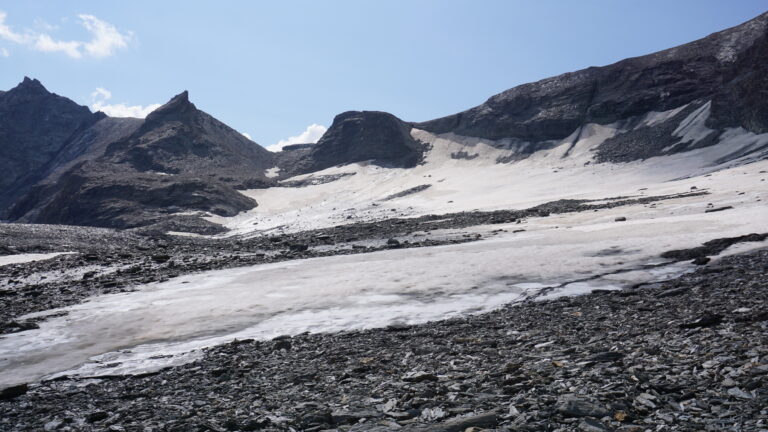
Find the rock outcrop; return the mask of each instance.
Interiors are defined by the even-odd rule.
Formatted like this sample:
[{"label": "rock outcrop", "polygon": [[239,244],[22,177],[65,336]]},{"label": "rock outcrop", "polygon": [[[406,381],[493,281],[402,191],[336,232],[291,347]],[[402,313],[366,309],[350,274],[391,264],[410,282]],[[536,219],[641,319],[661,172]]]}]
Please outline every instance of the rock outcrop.
[{"label": "rock outcrop", "polygon": [[700,104],[712,101],[712,110],[706,124],[714,129],[742,127],[758,134],[768,131],[768,108],[765,95],[768,90],[768,35],[768,12],[740,25],[690,43],[648,55],[623,60],[609,66],[593,67],[522,85],[493,96],[481,105],[460,113],[414,125],[418,128],[439,134],[450,132],[460,135],[496,140],[511,138],[533,143],[565,139],[587,123],[609,124],[654,112],[671,110],[694,102]]},{"label": "rock outcrop", "polygon": [[[102,113],[92,113],[87,107],[81,106],[70,100],[47,91],[38,80],[25,77],[18,86],[0,95],[0,209],[5,209],[18,197],[23,194],[38,180],[43,176],[50,162],[79,134],[104,117]],[[0,219],[4,216],[0,210]]]},{"label": "rock outcrop", "polygon": [[388,113],[375,111],[349,111],[336,116],[331,126],[314,146],[300,146],[283,153],[299,155],[296,160],[284,164],[286,172],[294,174],[318,171],[337,165],[368,161],[382,166],[410,168],[415,166],[423,157],[424,145],[410,136],[411,125]]},{"label": "rock outcrop", "polygon": [[[189,101],[187,92],[183,92],[148,116],[145,120],[104,118],[74,136],[50,160],[48,174],[14,202],[7,215],[11,220],[23,222],[85,225],[120,228],[130,228],[161,223],[177,214],[197,211],[229,216],[254,207],[257,203],[236,190],[270,185],[263,171],[274,165],[273,154],[197,108]],[[210,223],[195,223],[189,229],[211,231]]]}]

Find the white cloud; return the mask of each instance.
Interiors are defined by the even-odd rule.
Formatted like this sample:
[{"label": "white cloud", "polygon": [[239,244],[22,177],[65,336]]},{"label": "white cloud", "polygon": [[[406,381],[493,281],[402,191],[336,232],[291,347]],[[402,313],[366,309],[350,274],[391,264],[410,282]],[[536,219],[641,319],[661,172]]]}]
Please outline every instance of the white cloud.
[{"label": "white cloud", "polygon": [[309,125],[306,130],[297,136],[292,136],[286,139],[281,140],[276,144],[267,147],[267,150],[275,152],[281,151],[287,145],[297,144],[316,143],[328,129],[326,127],[318,124]]},{"label": "white cloud", "polygon": [[5,48],[4,47],[0,47],[0,57],[6,57],[6,58],[10,56],[10,52]]},{"label": "white cloud", "polygon": [[96,102],[91,105],[91,108],[95,111],[101,111],[111,117],[126,117],[143,118],[153,111],[161,106],[161,104],[151,104],[146,106],[136,105],[114,104],[105,104],[101,102]]},{"label": "white cloud", "polygon": [[[13,43],[29,47],[35,50],[43,52],[61,52],[74,59],[79,59],[84,57],[103,58],[114,54],[115,50],[127,47],[133,33],[120,33],[115,26],[92,15],[83,14],[79,15],[81,25],[87,30],[91,37],[89,41],[68,40],[57,40],[47,33],[36,32],[31,30],[26,30],[22,33],[16,32],[4,22],[8,14],[0,10],[0,38]],[[35,26],[50,30],[55,30],[54,26],[42,25],[40,20],[35,20]]]},{"label": "white cloud", "polygon": [[109,23],[99,19],[94,16],[85,14],[81,14],[77,16],[82,20],[82,25],[91,33],[92,37],[91,41],[84,43],[85,52],[94,57],[100,58],[109,56],[113,54],[114,50],[127,47],[129,41],[132,36],[132,33],[121,34],[116,27]]},{"label": "white cloud", "polygon": [[66,54],[70,57],[78,59],[82,57],[82,54],[80,50],[81,43],[76,41],[59,41],[53,40],[48,34],[39,34],[33,46],[34,49],[43,52],[62,52]]},{"label": "white cloud", "polygon": [[19,44],[25,44],[30,42],[30,37],[31,36],[15,32],[7,25],[5,24],[5,20],[7,16],[6,12],[0,11],[0,38],[4,39],[11,42]]},{"label": "white cloud", "polygon": [[126,117],[143,118],[153,111],[161,106],[161,104],[151,104],[146,106],[136,105],[127,105],[122,103],[116,104],[110,104],[106,102],[112,97],[112,93],[108,90],[98,86],[91,94],[92,102],[90,106],[93,111],[101,111],[111,117]]},{"label": "white cloud", "polygon": [[97,99],[101,99],[106,100],[111,99],[112,95],[111,92],[101,87],[97,87],[94,92],[91,93],[91,95],[92,99],[96,100]]},{"label": "white cloud", "polygon": [[252,137],[247,133],[243,132],[240,133],[248,139],[252,141],[253,141]]}]

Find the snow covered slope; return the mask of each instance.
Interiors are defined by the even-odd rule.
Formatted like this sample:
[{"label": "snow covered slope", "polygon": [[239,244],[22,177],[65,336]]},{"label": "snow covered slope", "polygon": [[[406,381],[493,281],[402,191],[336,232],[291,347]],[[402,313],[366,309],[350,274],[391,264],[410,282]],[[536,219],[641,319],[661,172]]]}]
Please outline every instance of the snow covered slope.
[{"label": "snow covered slope", "polygon": [[607,125],[588,124],[563,140],[537,143],[533,147],[547,149],[525,154],[531,144],[508,140],[493,141],[447,134],[436,135],[416,129],[411,130],[412,137],[430,146],[423,163],[413,168],[388,168],[372,164],[358,163],[335,167],[283,180],[280,187],[249,190],[242,192],[259,203],[258,207],[233,217],[211,217],[207,219],[231,230],[227,235],[258,235],[297,231],[354,222],[475,210],[522,209],[560,199],[600,199],[618,196],[655,195],[684,192],[690,182],[680,183],[679,179],[695,177],[764,158],[768,155],[768,134],[757,135],[740,128],[726,129],[716,144],[700,148],[696,146],[712,132],[706,125],[710,106],[707,102],[674,124],[675,140],[668,146],[677,148],[677,152],[644,160],[621,163],[594,163],[599,146],[617,134],[640,130],[675,118],[686,106],[663,112],[652,112],[630,121]]}]

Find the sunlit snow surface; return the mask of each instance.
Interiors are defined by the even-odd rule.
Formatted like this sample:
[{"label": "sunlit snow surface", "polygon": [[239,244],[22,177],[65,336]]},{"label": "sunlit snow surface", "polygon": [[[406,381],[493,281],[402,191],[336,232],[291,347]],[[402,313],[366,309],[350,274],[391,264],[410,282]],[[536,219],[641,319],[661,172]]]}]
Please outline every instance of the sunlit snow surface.
[{"label": "sunlit snow surface", "polygon": [[[320,174],[357,173],[333,182],[298,188],[277,188],[246,192],[261,204],[256,209],[233,218],[216,218],[241,235],[261,235],[278,229],[290,231],[349,222],[348,214],[356,220],[373,220],[398,214],[414,215],[476,209],[523,208],[562,198],[604,199],[619,196],[647,196],[688,192],[694,187],[711,193],[648,204],[533,218],[521,224],[470,227],[462,231],[483,234],[484,240],[461,244],[299,260],[183,276],[167,282],[148,285],[135,292],[101,296],[63,310],[69,313],[40,322],[40,329],[7,335],[0,339],[0,386],[60,374],[87,376],[142,372],[195,359],[201,348],[240,338],[269,338],[279,335],[376,327],[396,323],[416,323],[458,315],[486,311],[514,301],[586,293],[596,288],[615,289],[635,283],[663,280],[692,269],[688,263],[659,266],[662,251],[697,246],[710,239],[768,231],[767,161],[745,164],[727,155],[755,150],[768,143],[768,136],[758,136],[732,129],[720,145],[676,155],[625,164],[585,164],[592,156],[591,149],[616,131],[612,127],[590,125],[565,159],[570,142],[515,163],[497,164],[496,159],[510,153],[480,140],[451,136],[436,137],[417,130],[413,135],[433,145],[425,164],[409,171],[358,164],[326,170]],[[707,108],[687,118],[679,136],[695,141],[702,133]],[[426,190],[387,202],[380,199],[423,183],[432,185]],[[673,112],[648,114],[647,125],[674,116]],[[479,156],[473,159],[452,159],[449,154],[462,150]],[[735,207],[730,210],[705,214],[710,205]],[[738,250],[767,246],[764,242],[739,245]],[[627,222],[614,222],[619,215],[627,218]],[[507,231],[491,236],[499,228]]]},{"label": "sunlit snow surface", "polygon": [[[355,173],[332,182],[304,187],[278,187],[243,191],[259,203],[257,207],[234,217],[213,216],[207,219],[232,229],[227,235],[257,235],[296,231],[399,216],[415,216],[477,210],[522,209],[560,199],[600,199],[624,195],[652,195],[684,192],[684,185],[708,186],[709,181],[681,184],[668,182],[679,178],[700,176],[768,153],[768,134],[756,135],[740,129],[729,129],[717,145],[668,156],[621,164],[595,164],[592,160],[595,147],[616,133],[618,126],[590,124],[584,127],[578,142],[572,147],[576,132],[554,148],[537,152],[526,159],[510,163],[496,163],[497,159],[514,155],[515,151],[496,148],[500,143],[448,134],[438,136],[419,130],[412,131],[412,136],[432,146],[423,164],[411,169],[391,169],[363,163],[331,168],[315,173],[295,177],[289,180],[318,178],[330,175]],[[680,147],[691,148],[711,131],[704,125],[710,104],[706,104],[685,119],[674,133],[681,138]],[[674,115],[679,109],[663,113],[650,113],[641,125],[658,123]],[[383,200],[388,196],[422,185],[430,185],[426,190],[391,200]],[[450,155],[465,152],[474,159],[455,159]]]}]

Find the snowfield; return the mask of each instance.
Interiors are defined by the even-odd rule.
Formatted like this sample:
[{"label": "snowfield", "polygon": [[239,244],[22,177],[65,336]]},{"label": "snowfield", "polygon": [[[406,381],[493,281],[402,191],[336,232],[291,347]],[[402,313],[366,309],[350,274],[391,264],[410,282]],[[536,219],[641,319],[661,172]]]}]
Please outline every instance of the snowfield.
[{"label": "snowfield", "polygon": [[[587,125],[573,147],[573,137],[517,162],[497,163],[497,159],[513,156],[516,151],[497,143],[451,135],[436,136],[416,129],[412,136],[431,145],[424,164],[410,170],[355,164],[298,177],[302,179],[353,172],[327,184],[245,191],[260,203],[256,209],[231,218],[211,217],[234,231],[226,235],[252,236],[309,229],[358,221],[474,210],[521,209],[560,199],[601,199],[675,194],[698,190],[709,194],[586,212],[559,214],[515,224],[472,227],[462,232],[480,233],[484,240],[462,244],[298,260],[189,275],[141,287],[140,291],[96,297],[87,302],[62,309],[69,314],[40,322],[40,329],[7,335],[0,339],[0,386],[63,374],[89,376],[144,372],[195,359],[201,348],[243,338],[267,339],[284,334],[337,331],[425,321],[490,310],[511,302],[585,293],[597,288],[618,289],[632,284],[665,280],[693,268],[689,263],[664,263],[658,256],[666,250],[695,247],[710,239],[768,232],[767,160],[758,161],[755,151],[768,144],[768,136],[732,129],[717,146],[625,164],[590,164],[595,146],[616,132],[617,126]],[[684,120],[677,132],[683,145],[692,145],[703,136],[708,104]],[[429,188],[387,201],[382,199],[423,184]],[[676,113],[651,113],[643,120],[650,125]],[[724,254],[766,246],[765,242],[738,245]],[[734,208],[715,212],[705,211],[727,205]],[[61,312],[56,310],[27,316],[38,317]],[[464,158],[451,157],[465,151]]]},{"label": "snowfield", "polygon": [[[431,147],[423,164],[411,169],[386,168],[364,163],[331,168],[318,172],[291,178],[285,181],[304,180],[342,174],[353,174],[328,183],[299,187],[280,187],[250,190],[242,192],[260,203],[256,208],[233,217],[213,216],[207,219],[231,229],[226,235],[260,235],[320,228],[353,222],[377,220],[400,216],[416,216],[475,210],[523,209],[559,199],[600,199],[619,196],[655,195],[683,192],[692,186],[707,187],[712,183],[708,178],[687,183],[673,181],[688,177],[698,177],[733,166],[740,165],[768,152],[768,134],[756,135],[741,129],[729,129],[717,145],[661,157],[621,164],[594,164],[592,160],[597,146],[620,130],[620,126],[590,124],[558,143],[541,143],[555,147],[537,152],[525,159],[509,163],[497,163],[497,160],[516,156],[515,143],[491,141],[448,134],[436,135],[414,129],[411,135]],[[673,135],[681,137],[678,144],[690,149],[711,131],[704,125],[709,113],[709,104],[705,104],[682,121]],[[636,127],[654,124],[672,117],[684,107],[661,113],[650,112]],[[385,201],[389,196],[423,185],[429,185],[424,191]],[[468,158],[454,158],[461,152],[466,153]]]}]

